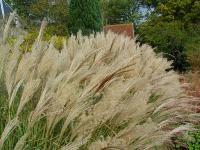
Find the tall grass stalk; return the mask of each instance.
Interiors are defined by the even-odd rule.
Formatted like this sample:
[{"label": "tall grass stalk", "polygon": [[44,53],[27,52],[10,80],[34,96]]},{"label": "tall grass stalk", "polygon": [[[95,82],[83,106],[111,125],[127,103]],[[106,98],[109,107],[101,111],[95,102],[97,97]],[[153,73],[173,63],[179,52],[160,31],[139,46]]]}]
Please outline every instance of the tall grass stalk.
[{"label": "tall grass stalk", "polygon": [[42,41],[42,29],[30,52],[22,54],[19,49],[21,42],[21,36],[17,36],[16,44],[13,46],[6,41],[13,35],[7,34],[9,28],[5,27],[4,37],[0,37],[0,51],[2,74],[0,104],[0,149],[51,149],[74,150],[79,149],[100,150],[104,150],[113,148],[118,149],[140,149],[142,150],[155,148],[166,149],[173,147],[172,137],[187,135],[187,131],[195,129],[195,124],[199,123],[199,114],[195,111],[200,102],[198,99],[185,95],[179,80],[179,75],[172,71],[165,72],[171,67],[171,63],[162,57],[156,55],[151,47],[147,45],[141,45],[133,39],[111,33],[106,34],[102,33],[85,37],[80,34],[76,36],[71,36],[67,41],[63,39],[63,49],[59,52],[54,46],[54,37],[50,42]]}]

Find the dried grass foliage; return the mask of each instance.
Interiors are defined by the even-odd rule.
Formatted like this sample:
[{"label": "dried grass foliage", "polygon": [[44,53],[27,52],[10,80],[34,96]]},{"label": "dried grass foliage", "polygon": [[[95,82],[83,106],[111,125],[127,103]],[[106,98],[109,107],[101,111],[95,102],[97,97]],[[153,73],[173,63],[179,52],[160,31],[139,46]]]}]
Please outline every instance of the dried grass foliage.
[{"label": "dried grass foliage", "polygon": [[[32,48],[31,52],[23,54],[19,51],[21,37],[14,47],[6,43],[6,37],[1,37],[0,42],[0,48],[1,66],[3,74],[3,80],[6,86],[8,94],[8,104],[10,109],[16,104],[15,99],[16,94],[21,90],[21,97],[14,117],[10,119],[1,137],[0,142],[1,147],[11,131],[16,128],[26,106],[31,105],[27,119],[28,124],[23,136],[17,142],[15,149],[23,149],[34,127],[38,122],[43,121],[45,127],[44,132],[47,139],[53,136],[56,130],[57,135],[54,140],[59,146],[56,148],[66,150],[78,149],[84,145],[85,149],[94,150],[121,149],[125,150],[136,149],[151,149],[154,147],[161,147],[165,150],[172,145],[171,137],[187,133],[188,130],[192,130],[195,124],[199,122],[199,114],[195,112],[196,108],[200,101],[192,97],[186,96],[179,81],[179,76],[173,71],[168,72],[164,71],[169,68],[171,64],[165,59],[155,54],[150,46],[146,45],[141,46],[133,40],[113,33],[98,33],[89,37],[85,37],[80,34],[76,36],[71,36],[67,41],[63,39],[63,48],[60,52],[53,46],[54,38],[49,42],[42,41],[42,30]],[[99,130],[104,131],[103,128],[106,128],[107,133],[98,132]],[[7,30],[3,36],[7,36]]]}]

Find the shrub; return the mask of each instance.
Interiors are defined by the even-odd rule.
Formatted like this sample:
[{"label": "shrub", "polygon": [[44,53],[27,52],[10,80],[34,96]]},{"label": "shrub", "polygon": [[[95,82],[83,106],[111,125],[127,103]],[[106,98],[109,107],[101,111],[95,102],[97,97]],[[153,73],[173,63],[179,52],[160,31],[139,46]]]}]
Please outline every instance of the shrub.
[{"label": "shrub", "polygon": [[[34,30],[31,31],[33,32],[29,32],[24,38],[24,41],[20,47],[20,49],[23,53],[24,52],[30,51],[33,44],[38,35],[38,32]],[[66,36],[55,36],[54,39],[54,44],[55,48],[58,48],[56,49],[61,50],[62,48],[63,39],[65,39],[68,37]],[[43,36],[43,40],[48,41],[50,41],[52,37],[52,35],[50,34],[47,33],[49,32],[45,32]]]},{"label": "shrub", "polygon": [[165,70],[170,67],[170,63],[166,59],[159,57],[154,53],[152,48],[147,45],[140,46],[131,39],[111,33],[106,34],[100,33],[86,37],[79,34],[76,37],[72,36],[64,44],[63,49],[59,52],[53,45],[53,39],[50,43],[42,41],[43,26],[38,37],[32,46],[31,51],[23,54],[19,50],[21,42],[18,39],[13,48],[6,42],[8,27],[5,28],[4,36],[0,38],[0,70],[3,70],[1,86],[2,90],[0,101],[0,148],[21,150],[20,149],[64,149],[68,150],[75,149],[81,149],[98,150],[115,148],[116,149],[154,149],[152,148],[165,149],[171,147],[171,137],[184,135],[188,131],[193,129],[195,124],[199,122],[199,115],[194,110],[199,101],[194,98],[186,96],[179,82],[179,76],[173,71],[166,72]]},{"label": "shrub", "polygon": [[[27,32],[24,33],[23,43],[21,43],[20,47],[20,51],[24,53],[27,52],[31,51],[31,48],[36,39],[38,35],[38,31],[37,33],[36,28],[34,28],[30,31],[32,32],[25,33]],[[54,36],[54,44],[55,48],[58,48],[56,49],[61,50],[63,45],[63,40],[69,38],[66,36]],[[51,40],[52,36],[52,35],[48,33],[48,29],[44,32],[43,39],[44,40],[48,42]],[[15,36],[8,38],[8,43],[13,46],[14,46],[14,45],[17,41],[17,40],[16,36]]]},{"label": "shrub", "polygon": [[153,20],[145,22],[139,26],[138,30],[140,35],[139,40],[144,43],[148,43],[154,47],[156,52],[162,52],[167,59],[173,61],[173,66],[175,71],[184,72],[188,67],[187,61],[185,53],[186,52],[186,48],[184,46],[186,37],[188,36],[186,31],[182,30],[184,29],[184,25],[183,23],[179,21],[169,22],[164,22],[161,20]]}]

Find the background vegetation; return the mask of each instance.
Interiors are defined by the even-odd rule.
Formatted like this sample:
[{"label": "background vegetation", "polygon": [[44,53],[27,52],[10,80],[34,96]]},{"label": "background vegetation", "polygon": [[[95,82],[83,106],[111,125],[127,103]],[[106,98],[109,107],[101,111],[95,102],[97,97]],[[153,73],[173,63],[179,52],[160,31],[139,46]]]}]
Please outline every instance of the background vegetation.
[{"label": "background vegetation", "polygon": [[154,47],[156,47],[159,52],[164,52],[170,60],[174,61],[174,70],[184,71],[188,66],[186,62],[187,61],[186,57],[190,57],[190,64],[193,64],[192,61],[197,61],[193,58],[192,53],[200,53],[199,47],[200,43],[200,12],[198,11],[200,8],[200,2],[197,0],[173,0],[163,1],[147,0],[141,3],[145,5],[149,8],[153,9],[153,10],[147,21],[143,23],[139,26],[139,30],[140,38],[142,42],[146,42],[150,44]]},{"label": "background vegetation", "polygon": [[72,33],[75,34],[81,29],[83,33],[87,35],[93,32],[97,32],[102,30],[102,25],[111,24],[127,23],[129,22],[134,23],[136,32],[139,36],[138,40],[142,43],[148,43],[152,46],[155,47],[157,52],[162,52],[165,57],[174,61],[173,66],[175,70],[182,72],[194,68],[198,68],[199,57],[195,57],[199,54],[200,40],[200,4],[199,0],[170,0],[166,1],[160,0],[98,0],[92,1],[88,0],[83,2],[78,0],[71,1],[71,7],[70,5],[70,1],[66,0],[36,0],[32,1],[28,0],[6,0],[15,9],[17,9],[17,12],[22,19],[26,28],[33,32],[35,27],[39,27],[43,18],[46,17],[48,24],[46,34],[52,35],[67,36]]},{"label": "background vegetation", "polygon": [[57,1],[51,0],[9,0],[8,2],[13,8],[17,10],[17,14],[18,14],[23,25],[29,31],[35,30],[36,27],[38,31],[39,30],[41,23],[41,22],[45,17],[48,23],[47,29],[48,34],[53,35],[59,35],[59,36],[63,35],[67,36],[68,32],[67,26],[69,21],[68,18],[69,13],[67,12],[69,11],[68,7],[68,2],[65,0],[55,0]]}]

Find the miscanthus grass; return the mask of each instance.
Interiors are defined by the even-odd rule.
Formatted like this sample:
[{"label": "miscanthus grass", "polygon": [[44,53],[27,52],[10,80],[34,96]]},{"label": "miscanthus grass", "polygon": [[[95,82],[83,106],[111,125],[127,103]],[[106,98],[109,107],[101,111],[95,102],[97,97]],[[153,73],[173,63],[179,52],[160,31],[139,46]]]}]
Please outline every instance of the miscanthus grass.
[{"label": "miscanthus grass", "polygon": [[141,46],[132,39],[112,33],[98,33],[89,37],[85,37],[80,34],[63,41],[63,49],[59,52],[54,46],[54,38],[48,42],[42,41],[43,25],[38,37],[32,46],[31,51],[22,54],[19,49],[23,41],[22,35],[18,34],[16,42],[12,45],[7,42],[11,36],[17,35],[9,31],[9,25],[12,19],[12,15],[7,25],[1,34],[0,41],[0,69],[1,73],[0,92],[0,149],[8,150],[9,149],[19,150],[24,149],[30,150],[35,149],[87,150],[102,150],[115,149],[126,150],[137,149],[141,150],[150,149],[169,149],[173,147],[173,143],[172,138],[178,137],[188,138],[187,131],[195,129],[195,125],[199,122],[199,114],[195,112],[200,101],[192,97],[185,95],[179,80],[179,76],[173,71],[166,71],[172,64],[162,57],[155,54],[150,46],[146,45]]}]

